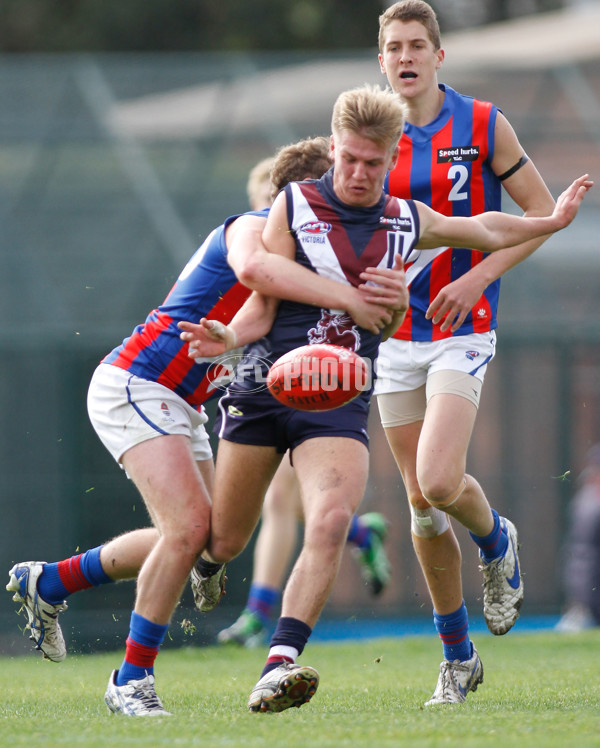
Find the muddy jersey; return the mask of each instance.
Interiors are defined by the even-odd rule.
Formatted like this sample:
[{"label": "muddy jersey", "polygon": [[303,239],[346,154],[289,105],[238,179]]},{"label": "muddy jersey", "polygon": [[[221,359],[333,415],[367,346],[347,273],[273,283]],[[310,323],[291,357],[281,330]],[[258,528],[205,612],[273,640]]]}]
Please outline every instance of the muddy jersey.
[{"label": "muddy jersey", "polygon": [[[150,381],[158,382],[176,393],[194,407],[198,407],[215,393],[214,383],[220,375],[212,359],[190,359],[187,354],[188,344],[180,339],[179,320],[185,320],[196,323],[203,317],[218,320],[226,324],[230,321],[251,292],[239,282],[227,261],[227,250],[225,242],[225,230],[238,216],[229,217],[221,226],[212,231],[184,268],[164,302],[150,313],[143,324],[137,326],[131,335],[103,359],[103,363],[112,364]],[[244,214],[268,217],[268,209]]]},{"label": "muddy jersey", "polygon": [[[498,109],[492,104],[459,94],[448,86],[440,85],[445,94],[443,106],[435,120],[422,128],[406,123],[400,143],[400,155],[396,166],[389,174],[384,188],[392,195],[422,201],[440,213],[451,216],[469,216],[492,210],[501,211],[501,185],[491,168],[494,151],[494,131]],[[403,324],[393,337],[416,341],[430,341],[452,336],[451,330],[440,332],[439,327],[424,317],[430,303],[444,286],[466,273],[472,267],[484,259],[485,254],[466,248],[446,248],[421,255],[421,267],[406,268],[411,294],[410,308]],[[500,280],[490,284],[455,334],[462,335],[495,329]]]},{"label": "muddy jersey", "polygon": [[[366,267],[392,268],[396,254],[401,254],[406,263],[414,262],[422,252],[413,249],[419,235],[419,223],[418,214],[412,201],[394,198],[383,193],[376,205],[368,208],[350,207],[338,199],[333,190],[333,168],[320,179],[291,183],[285,189],[289,227],[296,243],[296,261],[318,274],[345,284],[357,286],[361,283],[360,274]],[[295,348],[309,344],[328,343],[350,348],[366,359],[374,361],[382,337],[358,326],[346,312],[334,309],[326,309],[290,301],[281,301],[271,332],[260,341],[247,347],[245,354],[273,362],[283,354]],[[253,386],[248,381],[244,386]]]}]

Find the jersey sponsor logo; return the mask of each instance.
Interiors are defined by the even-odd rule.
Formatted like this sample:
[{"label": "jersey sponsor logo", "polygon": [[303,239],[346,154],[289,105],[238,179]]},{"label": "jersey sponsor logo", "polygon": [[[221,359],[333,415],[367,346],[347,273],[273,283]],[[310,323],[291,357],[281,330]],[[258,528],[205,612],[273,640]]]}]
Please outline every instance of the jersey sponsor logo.
[{"label": "jersey sponsor logo", "polygon": [[321,312],[321,317],[316,326],[308,331],[307,336],[309,344],[326,343],[342,346],[354,351],[358,349],[360,345],[360,334],[352,318],[347,313],[333,313],[323,309]]},{"label": "jersey sponsor logo", "polygon": [[311,221],[304,224],[298,228],[298,232],[305,233],[311,235],[324,235],[329,233],[332,229],[332,225],[326,222],[320,221]]},{"label": "jersey sponsor logo", "polygon": [[228,405],[228,414],[235,417],[239,417],[243,416],[243,412],[239,410],[239,409],[232,405]]},{"label": "jersey sponsor logo", "polygon": [[455,146],[444,148],[439,148],[437,151],[437,163],[450,163],[470,161],[476,161],[479,157],[480,150],[479,146],[469,145],[471,146]]},{"label": "jersey sponsor logo", "polygon": [[413,228],[412,220],[408,217],[386,216],[385,215],[380,217],[379,222],[387,228],[391,228],[397,231],[410,232]]}]

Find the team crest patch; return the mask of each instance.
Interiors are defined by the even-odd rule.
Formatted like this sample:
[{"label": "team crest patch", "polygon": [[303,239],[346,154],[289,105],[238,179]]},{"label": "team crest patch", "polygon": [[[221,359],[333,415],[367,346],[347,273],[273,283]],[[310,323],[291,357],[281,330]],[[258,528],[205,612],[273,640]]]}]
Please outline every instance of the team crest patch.
[{"label": "team crest patch", "polygon": [[332,229],[332,225],[326,222],[320,221],[311,221],[306,223],[299,227],[298,232],[302,232],[311,235],[324,235],[329,233]]},{"label": "team crest patch", "polygon": [[471,361],[478,357],[481,354],[477,351],[473,350],[469,350],[465,352],[465,356]]}]

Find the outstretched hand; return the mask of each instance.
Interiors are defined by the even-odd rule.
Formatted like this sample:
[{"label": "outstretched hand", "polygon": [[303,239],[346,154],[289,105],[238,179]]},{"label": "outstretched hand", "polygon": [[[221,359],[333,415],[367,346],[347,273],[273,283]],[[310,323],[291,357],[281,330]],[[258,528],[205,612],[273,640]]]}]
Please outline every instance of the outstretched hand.
[{"label": "outstretched hand", "polygon": [[182,331],[179,338],[189,343],[187,355],[191,358],[201,358],[218,356],[236,347],[236,338],[235,331],[219,321],[202,318],[199,324],[183,321],[178,322],[178,326]]},{"label": "outstretched hand", "polygon": [[556,203],[553,213],[553,217],[558,219],[560,223],[560,227],[563,228],[570,224],[575,217],[582,202],[585,196],[595,183],[589,179],[589,174],[585,174],[574,181],[559,197]]}]

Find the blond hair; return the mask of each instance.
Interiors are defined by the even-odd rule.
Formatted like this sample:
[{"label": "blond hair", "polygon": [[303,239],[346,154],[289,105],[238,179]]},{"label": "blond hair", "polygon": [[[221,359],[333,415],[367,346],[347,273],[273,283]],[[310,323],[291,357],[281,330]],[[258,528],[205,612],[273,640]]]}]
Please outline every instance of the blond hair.
[{"label": "blond hair", "polygon": [[391,149],[396,146],[402,134],[405,118],[405,107],[398,96],[389,89],[383,89],[378,86],[365,85],[342,93],[335,102],[331,125],[334,137],[339,136],[344,130],[367,138],[380,145]]},{"label": "blond hair", "polygon": [[435,11],[428,3],[423,0],[400,0],[386,10],[379,18],[379,50],[383,53],[385,31],[388,25],[393,21],[397,20],[403,22],[416,21],[422,24],[425,28],[435,50],[438,51],[441,47],[441,38],[439,25]]},{"label": "blond hair", "polygon": [[[263,159],[254,166],[249,174],[246,190],[249,202],[253,210],[257,210],[261,208],[266,207],[270,204],[270,196],[271,169],[273,164],[274,158],[271,156]],[[266,198],[267,202],[264,204]]]}]

